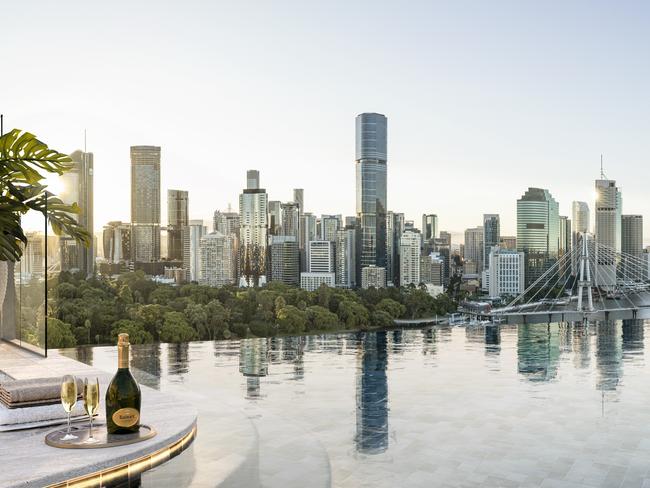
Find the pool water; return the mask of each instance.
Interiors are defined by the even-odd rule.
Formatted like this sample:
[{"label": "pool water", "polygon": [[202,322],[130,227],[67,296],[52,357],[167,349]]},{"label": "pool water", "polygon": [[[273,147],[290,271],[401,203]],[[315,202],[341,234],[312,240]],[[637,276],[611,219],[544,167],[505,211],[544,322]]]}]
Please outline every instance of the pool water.
[{"label": "pool water", "polygon": [[[142,486],[332,486],[340,487],[473,486],[589,487],[650,486],[650,372],[644,354],[649,322],[635,321],[582,325],[566,324],[409,329],[364,333],[132,346],[132,367],[141,383],[179,395],[199,409],[199,434],[192,448],[143,478]],[[224,465],[215,463],[216,449],[229,428],[228,415],[234,425],[238,415],[250,423],[256,451],[237,476],[225,480],[220,472]],[[111,347],[65,349],[64,354],[107,370],[115,369],[116,351]]]}]

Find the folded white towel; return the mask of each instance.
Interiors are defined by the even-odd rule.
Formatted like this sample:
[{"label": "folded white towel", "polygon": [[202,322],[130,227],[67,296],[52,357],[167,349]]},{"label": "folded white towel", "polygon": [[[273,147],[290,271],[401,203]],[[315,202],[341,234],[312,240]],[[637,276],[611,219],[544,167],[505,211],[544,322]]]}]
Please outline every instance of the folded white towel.
[{"label": "folded white towel", "polygon": [[[67,419],[67,414],[60,403],[58,404],[28,407],[9,409],[0,403],[0,427],[5,426],[21,424],[30,424],[45,421]],[[78,401],[75,406],[72,412],[72,417],[77,417],[86,415],[83,406],[83,401]]]}]

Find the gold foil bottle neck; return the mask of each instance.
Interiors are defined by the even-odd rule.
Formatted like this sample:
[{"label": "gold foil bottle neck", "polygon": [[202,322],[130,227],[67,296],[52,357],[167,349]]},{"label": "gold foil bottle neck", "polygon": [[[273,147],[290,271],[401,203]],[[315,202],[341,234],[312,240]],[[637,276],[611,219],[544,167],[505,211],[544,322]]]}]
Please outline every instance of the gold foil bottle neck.
[{"label": "gold foil bottle neck", "polygon": [[118,336],[118,346],[126,346],[130,345],[129,341],[129,337],[128,333],[120,333]]},{"label": "gold foil bottle neck", "polygon": [[129,335],[126,333],[122,333],[118,335],[118,368],[122,369],[125,368],[129,368],[129,345],[130,347],[129,339]]}]

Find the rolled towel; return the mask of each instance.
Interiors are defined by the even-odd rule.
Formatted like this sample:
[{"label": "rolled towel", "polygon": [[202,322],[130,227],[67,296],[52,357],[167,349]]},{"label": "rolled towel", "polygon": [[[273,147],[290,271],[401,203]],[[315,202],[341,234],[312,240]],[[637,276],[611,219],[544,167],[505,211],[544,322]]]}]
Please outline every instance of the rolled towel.
[{"label": "rolled towel", "polygon": [[[0,431],[3,426],[9,426],[21,424],[28,424],[46,421],[57,420],[63,420],[67,419],[67,414],[61,404],[40,406],[36,406],[27,408],[21,408],[9,409],[0,404]],[[72,411],[72,418],[76,417],[85,416],[86,414],[83,408],[83,402],[78,401]]]},{"label": "rolled towel", "polygon": [[[62,377],[51,377],[49,378],[41,378],[7,381],[0,384],[0,402],[10,406],[17,404],[32,405],[36,404],[49,403],[60,398]],[[78,392],[81,396],[83,383],[81,379],[76,379]]]}]

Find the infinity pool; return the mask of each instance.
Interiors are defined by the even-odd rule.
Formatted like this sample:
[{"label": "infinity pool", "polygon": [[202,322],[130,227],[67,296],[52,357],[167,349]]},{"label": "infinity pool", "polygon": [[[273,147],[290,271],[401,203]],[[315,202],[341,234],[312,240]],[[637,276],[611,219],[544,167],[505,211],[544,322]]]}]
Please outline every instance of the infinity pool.
[{"label": "infinity pool", "polygon": [[[382,332],[138,346],[133,346],[132,365],[141,383],[184,397],[199,409],[199,435],[191,449],[141,479],[143,486],[198,486],[359,487],[456,486],[605,487],[650,486],[650,372],[644,353],[649,322],[626,321],[585,326],[566,324],[413,329]],[[116,348],[95,347],[64,350],[66,355],[107,370],[115,369]],[[230,447],[240,466],[236,475],[223,478],[224,454]],[[250,437],[253,450],[241,446]]]}]

